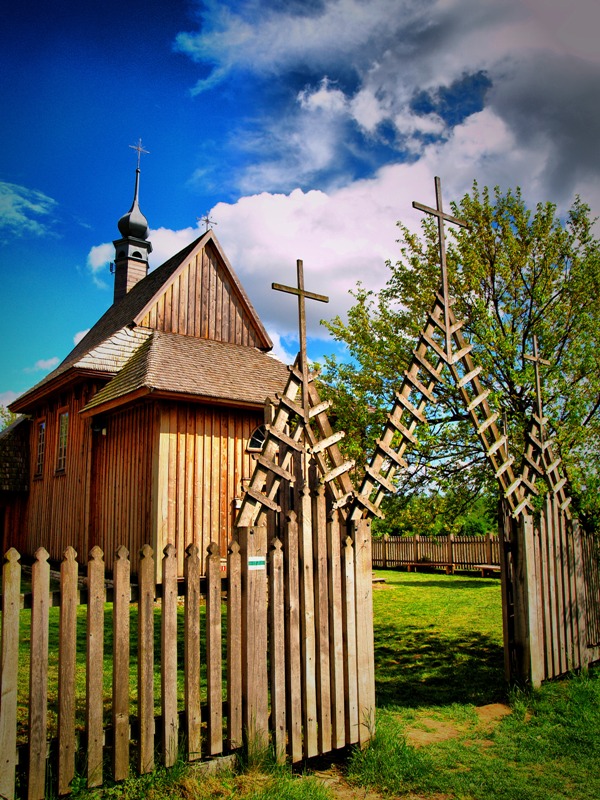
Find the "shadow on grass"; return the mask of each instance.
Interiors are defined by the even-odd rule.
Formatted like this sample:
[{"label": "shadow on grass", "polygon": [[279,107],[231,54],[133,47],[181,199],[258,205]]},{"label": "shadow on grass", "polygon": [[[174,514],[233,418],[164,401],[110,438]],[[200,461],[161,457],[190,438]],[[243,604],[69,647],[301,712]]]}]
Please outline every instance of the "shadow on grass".
[{"label": "shadow on grass", "polygon": [[454,703],[481,705],[506,700],[507,691],[503,671],[503,648],[498,642],[478,632],[454,632],[451,637],[445,637],[437,631],[410,626],[399,629],[392,626],[375,625],[375,665],[377,706],[382,707],[394,706],[413,707],[448,705]]}]

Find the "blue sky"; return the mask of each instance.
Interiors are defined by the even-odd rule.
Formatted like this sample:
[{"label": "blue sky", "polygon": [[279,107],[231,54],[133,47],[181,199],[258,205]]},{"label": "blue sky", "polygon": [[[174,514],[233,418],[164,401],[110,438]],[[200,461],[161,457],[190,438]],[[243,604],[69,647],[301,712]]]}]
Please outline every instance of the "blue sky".
[{"label": "blue sky", "polygon": [[309,311],[309,354],[313,359],[332,349],[318,318],[344,312],[357,279],[375,290],[386,281],[385,259],[396,259],[396,220],[419,225],[411,200],[433,203],[433,175],[441,175],[446,199],[458,199],[477,178],[480,184],[522,187],[527,201],[552,200],[565,210],[577,192],[600,214],[600,44],[600,4],[595,0],[369,0],[131,0],[127,2],[12,3],[4,10],[0,41],[0,263],[3,302],[0,329],[0,404],[8,403],[57,364],[112,302],[112,278],[108,269],[118,218],[130,208],[136,155],[129,147],[141,137],[150,154],[142,158],[141,207],[151,227],[155,267],[204,230],[197,220],[210,210],[216,233],[282,355],[296,351],[294,301],[270,290],[271,281],[293,282],[296,258],[304,259],[307,288],[331,295],[331,303]]}]

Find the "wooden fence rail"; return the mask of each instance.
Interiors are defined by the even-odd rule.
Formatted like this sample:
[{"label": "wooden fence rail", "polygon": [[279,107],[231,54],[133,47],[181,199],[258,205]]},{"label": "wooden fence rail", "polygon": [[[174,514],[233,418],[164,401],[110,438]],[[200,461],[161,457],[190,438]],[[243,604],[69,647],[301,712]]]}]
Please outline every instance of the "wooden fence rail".
[{"label": "wooden fence rail", "polygon": [[80,570],[74,549],[68,547],[60,569],[60,592],[51,592],[48,552],[40,547],[33,563],[31,593],[22,594],[19,555],[13,548],[5,555],[2,575],[0,665],[0,797],[11,800],[18,794],[31,800],[42,800],[49,787],[60,795],[68,794],[75,773],[85,777],[88,787],[99,787],[108,776],[121,781],[133,771],[142,774],[155,768],[155,758],[168,767],[181,756],[191,761],[226,754],[243,745],[272,746],[278,758],[295,761],[369,738],[365,720],[373,714],[372,661],[372,634],[370,614],[370,530],[362,525],[340,525],[336,517],[328,523],[325,544],[305,565],[297,560],[300,547],[298,525],[293,512],[283,527],[283,540],[276,536],[267,542],[267,527],[241,528],[230,546],[226,577],[222,573],[218,547],[210,544],[202,562],[197,546],[189,545],[185,557],[185,578],[178,580],[176,548],[167,544],[158,570],[163,583],[156,585],[155,553],[145,544],[133,569],[128,551],[122,546],[117,551],[111,583],[106,580],[103,552],[96,546]]},{"label": "wooden fence rail", "polygon": [[448,573],[458,569],[483,569],[483,567],[500,569],[500,559],[499,536],[490,534],[483,536],[455,536],[451,535],[434,538],[416,535],[411,537],[384,536],[372,540],[373,567],[386,568],[405,566],[409,569],[430,565],[444,567]]}]

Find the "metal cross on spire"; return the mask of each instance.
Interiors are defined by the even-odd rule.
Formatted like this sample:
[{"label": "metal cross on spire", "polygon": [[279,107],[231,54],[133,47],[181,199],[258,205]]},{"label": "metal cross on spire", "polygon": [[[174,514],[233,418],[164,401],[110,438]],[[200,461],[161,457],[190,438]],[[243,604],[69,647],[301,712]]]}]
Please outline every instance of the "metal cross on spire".
[{"label": "metal cross on spire", "polygon": [[551,362],[540,357],[538,347],[538,340],[536,335],[533,336],[533,355],[524,354],[524,358],[534,363],[536,387],[536,398],[537,414],[539,422],[540,432],[540,441],[543,441],[544,426],[543,423],[543,410],[540,369],[540,364],[550,366]]},{"label": "metal cross on spire", "polygon": [[218,224],[210,218],[208,210],[203,217],[198,217],[197,220],[199,222],[203,222],[205,225],[205,232],[209,230],[210,226]]},{"label": "metal cross on spire", "polygon": [[437,217],[438,223],[438,229],[440,260],[442,275],[442,290],[444,305],[444,322],[446,330],[445,334],[446,342],[446,352],[449,364],[452,360],[452,355],[451,350],[452,346],[451,339],[451,334],[449,322],[449,303],[448,276],[447,272],[445,238],[444,221],[446,221],[464,227],[468,227],[466,222],[443,212],[441,184],[440,178],[435,176],[436,208],[432,208],[419,203],[414,200],[412,204],[414,208]]},{"label": "metal cross on spire", "polygon": [[306,325],[305,298],[321,302],[328,303],[329,299],[327,296],[314,293],[305,290],[304,285],[303,264],[303,260],[297,260],[297,287],[291,287],[276,283],[272,283],[272,289],[288,293],[297,295],[298,299],[299,331],[300,355],[300,367],[303,377],[302,397],[305,416],[306,421],[308,418],[308,400],[307,383],[308,379],[307,370],[306,335]]},{"label": "metal cross on spire", "polygon": [[141,169],[140,168],[141,153],[148,154],[151,151],[146,150],[142,145],[142,141],[140,137],[136,145],[129,145],[130,148],[137,151],[137,170]]}]

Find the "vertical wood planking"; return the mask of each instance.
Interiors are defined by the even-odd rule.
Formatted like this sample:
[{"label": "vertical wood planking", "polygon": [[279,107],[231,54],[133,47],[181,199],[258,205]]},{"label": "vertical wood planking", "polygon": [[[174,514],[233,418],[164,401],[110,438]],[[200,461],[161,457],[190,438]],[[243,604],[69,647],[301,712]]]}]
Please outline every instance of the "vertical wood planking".
[{"label": "vertical wood planking", "polygon": [[284,531],[284,570],[285,592],[286,682],[286,716],[288,736],[288,750],[290,759],[294,763],[302,759],[302,706],[301,653],[299,606],[299,574],[298,529],[296,513],[292,510],[288,513]]},{"label": "vertical wood planking", "polygon": [[207,672],[208,716],[208,750],[210,755],[216,755],[222,752],[223,746],[222,701],[222,667],[221,644],[221,591],[220,558],[219,546],[215,541],[209,545],[206,560],[207,589],[206,608],[206,650]]},{"label": "vertical wood planking", "polygon": [[331,719],[331,700],[329,606],[328,566],[327,549],[327,527],[325,486],[320,483],[313,497],[312,519],[315,578],[315,605],[316,661],[318,727],[318,746],[320,754],[329,752],[332,746]]},{"label": "vertical wood planking", "polygon": [[576,575],[575,552],[574,542],[575,534],[574,525],[567,520],[563,513],[563,523],[566,529],[569,564],[569,584],[570,606],[570,617],[572,636],[572,665],[571,669],[578,669],[581,665],[579,635],[579,624],[577,609],[577,596]]},{"label": "vertical wood planking", "polygon": [[553,673],[551,643],[551,596],[549,580],[548,538],[546,521],[544,513],[542,512],[539,519],[540,543],[540,571],[542,595],[543,637],[543,643],[545,670],[545,678],[552,677]]},{"label": "vertical wood planking", "polygon": [[334,510],[331,514],[327,524],[328,584],[330,601],[329,610],[330,658],[332,712],[332,746],[337,749],[345,746],[344,691],[344,663],[342,590],[339,511]]},{"label": "vertical wood planking", "polygon": [[202,739],[201,735],[200,656],[200,565],[199,550],[196,544],[190,543],[186,549],[185,574],[186,592],[185,596],[184,645],[184,679],[187,755],[188,762],[201,759],[201,749]]},{"label": "vertical wood planking", "polygon": [[164,556],[162,560],[162,579],[163,585],[161,627],[161,698],[162,720],[162,743],[164,764],[168,767],[175,763],[178,753],[177,677],[177,554],[174,546],[170,542],[164,549]]},{"label": "vertical wood planking", "polygon": [[583,551],[582,532],[579,524],[575,522],[573,528],[574,559],[577,597],[577,622],[579,630],[580,662],[580,666],[584,669],[588,664],[588,633],[586,627],[586,594],[585,577],[583,559]]},{"label": "vertical wood planking", "polygon": [[[313,555],[311,500],[309,488],[306,482],[300,494],[299,543],[299,556],[301,568],[300,577],[300,618],[302,651],[302,673],[304,757],[309,758],[318,754],[317,723],[316,662],[316,645],[314,595]],[[308,467],[305,463],[303,473],[308,481]]]},{"label": "vertical wood planking", "polygon": [[241,588],[241,560],[239,543],[234,539],[229,546],[227,575],[228,579],[227,606],[227,685],[228,713],[227,732],[229,748],[233,750],[241,746],[243,742],[242,713],[242,640],[241,627],[242,611]]},{"label": "vertical wood planking", "polygon": [[355,544],[356,604],[356,649],[357,647],[359,739],[361,746],[368,742],[374,733],[375,716],[373,618],[371,563],[371,529],[369,520],[361,519],[353,524],[353,536]]},{"label": "vertical wood planking", "polygon": [[60,796],[71,792],[70,785],[75,773],[75,681],[77,609],[78,599],[77,586],[78,568],[75,549],[69,546],[65,551],[60,571],[59,659],[58,688],[58,737],[59,741],[58,764],[58,792]]},{"label": "vertical wood planking", "polygon": [[563,569],[562,566],[564,562],[564,538],[561,530],[557,504],[554,495],[551,494],[549,504],[552,516],[555,539],[557,558],[557,567],[556,572],[557,584],[556,591],[558,603],[558,624],[559,646],[560,674],[567,672],[566,643],[565,614],[565,593]]},{"label": "vertical wood planking", "polygon": [[557,587],[556,571],[559,564],[558,555],[555,544],[555,535],[549,495],[547,495],[543,513],[545,517],[546,533],[548,541],[549,591],[549,602],[551,609],[551,626],[550,630],[551,642],[552,668],[551,678],[560,674],[559,638],[558,629],[558,610]]},{"label": "vertical wood planking", "polygon": [[113,704],[112,711],[113,733],[113,777],[116,782],[127,778],[129,771],[129,654],[130,630],[129,605],[130,601],[130,572],[129,551],[121,545],[116,552],[113,575],[114,581],[113,628]]},{"label": "vertical wood planking", "polygon": [[30,663],[29,714],[29,755],[28,778],[28,800],[42,800],[45,795],[47,719],[48,638],[49,602],[49,582],[50,570],[48,562],[49,553],[41,546],[35,553],[35,559],[32,569],[32,601],[30,647],[31,658]]},{"label": "vertical wood planking", "polygon": [[0,797],[13,800],[15,795],[17,713],[20,601],[21,567],[19,561],[19,554],[15,548],[11,548],[5,555],[2,573],[2,618],[0,664]]},{"label": "vertical wood planking", "polygon": [[95,545],[90,552],[88,568],[87,644],[86,661],[86,721],[87,743],[87,787],[101,786],[103,778],[103,676],[104,638],[105,568],[102,549]]},{"label": "vertical wood planking", "polygon": [[261,753],[268,745],[268,683],[267,660],[267,578],[266,573],[267,537],[265,524],[251,528],[243,527],[237,528],[241,554],[242,596],[242,642],[243,664],[243,725],[250,753]]},{"label": "vertical wood planking", "polygon": [[269,554],[269,592],[268,596],[269,622],[269,649],[271,681],[270,693],[271,697],[271,726],[273,733],[273,742],[275,757],[278,762],[284,762],[286,751],[286,703],[285,680],[285,641],[284,618],[284,581],[282,544],[279,538],[274,538]]},{"label": "vertical wood planking", "polygon": [[154,768],[154,607],[155,585],[155,567],[152,547],[146,544],[141,548],[138,575],[139,588],[138,605],[138,713],[139,735],[138,769],[140,774],[151,772]]},{"label": "vertical wood planking", "polygon": [[357,682],[357,655],[356,622],[354,544],[351,537],[347,536],[344,540],[342,565],[343,589],[342,593],[343,601],[344,649],[344,679],[346,690],[345,709],[346,731],[346,743],[350,745],[359,741],[358,689]]}]

